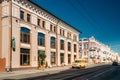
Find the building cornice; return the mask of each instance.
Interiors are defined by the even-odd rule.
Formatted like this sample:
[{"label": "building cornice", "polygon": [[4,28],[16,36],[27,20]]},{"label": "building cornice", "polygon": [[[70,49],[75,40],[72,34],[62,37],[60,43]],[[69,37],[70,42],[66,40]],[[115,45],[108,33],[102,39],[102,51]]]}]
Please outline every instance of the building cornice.
[{"label": "building cornice", "polygon": [[[38,14],[36,15],[46,19],[51,22],[55,23],[56,25],[65,27],[73,30],[79,34],[80,33],[82,33],[80,31],[71,25],[64,21],[59,18],[53,14],[43,8],[30,0],[12,0],[14,4],[15,3],[19,4],[20,7],[24,7],[23,6],[27,8],[28,9],[33,13]],[[21,4],[22,6],[20,6]],[[59,20],[59,24],[58,22]],[[57,25],[57,23],[58,23],[58,24]]]}]

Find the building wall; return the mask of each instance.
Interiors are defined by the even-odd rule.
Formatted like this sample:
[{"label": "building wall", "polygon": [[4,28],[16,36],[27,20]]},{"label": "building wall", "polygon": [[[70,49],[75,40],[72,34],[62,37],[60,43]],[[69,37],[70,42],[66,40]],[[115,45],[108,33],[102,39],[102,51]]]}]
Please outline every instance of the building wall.
[{"label": "building wall", "polygon": [[2,48],[2,22],[1,20],[2,16],[2,12],[1,14],[2,10],[2,2],[0,2],[0,59],[2,55],[2,50],[1,52]]},{"label": "building wall", "polygon": [[[117,56],[118,58],[118,54],[115,54],[115,52],[111,50],[112,49],[108,46],[104,44],[97,41],[94,37],[91,37],[86,40],[88,41],[84,41],[87,39],[85,38],[84,40],[84,38],[80,40],[79,45],[81,45],[80,48],[80,53],[82,56],[80,57],[87,58],[88,58],[88,56],[93,56],[94,58],[93,59],[89,57],[90,60],[90,62],[94,63],[95,60],[95,63],[100,63],[98,62],[103,63],[108,63],[118,59],[114,58]],[[87,49],[85,46],[87,43]],[[86,55],[84,54],[87,53]]]},{"label": "building wall", "polygon": [[2,22],[2,32],[1,30],[2,34],[2,44],[1,42],[2,49],[2,53],[1,51],[2,55],[2,58],[6,58],[6,67],[10,67],[10,54],[11,40],[11,35],[10,37],[11,31],[11,18],[10,17],[11,13],[10,15],[11,11],[10,12],[11,8],[10,5],[12,4],[10,2],[12,1],[7,0],[9,1],[2,1],[2,12],[1,10],[2,16],[2,20],[1,18]]},{"label": "building wall", "polygon": [[[12,24],[11,23],[11,19],[10,15],[11,11],[10,1],[8,2],[4,1],[2,5],[2,25],[1,31],[2,33],[2,44],[0,47],[2,47],[2,57],[5,57],[6,59],[6,67],[10,67],[10,63],[11,45],[10,46],[11,38],[11,28],[12,30],[12,38],[15,38],[16,46],[15,51],[12,50],[12,68],[16,68],[31,67],[37,67],[38,65],[38,50],[44,50],[47,57],[46,58],[46,62],[47,60],[49,67],[51,64],[51,52],[55,52],[56,54],[56,65],[52,65],[55,66],[59,66],[63,65],[60,62],[60,53],[64,53],[64,62],[67,66],[68,64],[68,54],[71,54],[71,64],[74,60],[74,56],[75,54],[77,58],[79,56],[78,54],[78,37],[80,32],[76,31],[75,29],[58,19],[50,14],[46,12],[40,8],[37,7],[26,0],[26,1],[23,0],[22,2],[17,0],[13,0],[12,7]],[[30,49],[30,65],[28,66],[21,66],[20,63],[20,48],[25,48]],[[21,43],[20,38],[20,29],[21,27],[25,27],[29,29],[30,29],[30,44],[27,44]],[[38,45],[37,40],[38,36],[38,32],[44,33],[45,35],[45,47],[39,46]],[[25,20],[21,20],[20,17],[20,10],[24,11],[24,15],[25,14],[29,13],[31,15],[31,19],[30,23],[28,22],[27,21],[26,15],[24,16]],[[58,46],[54,49],[53,50],[50,46],[50,37],[53,36],[57,39],[56,45]],[[46,22],[45,25],[46,28],[44,29],[37,26],[37,19],[38,17]],[[50,31],[50,25],[51,23],[57,26],[57,33],[54,33]],[[65,47],[64,50],[60,50],[60,40],[63,39],[65,43],[64,44]],[[63,28],[65,32],[65,36],[61,36],[60,33],[60,28]],[[69,53],[67,46],[68,48],[68,42],[71,42],[71,50]],[[68,39],[67,36],[67,32],[71,32],[71,39]],[[76,35],[77,37],[77,41],[73,41],[73,35]],[[74,44],[76,44],[77,46],[77,52],[74,52]],[[31,5],[31,9],[30,6],[26,6],[27,4]],[[38,13],[39,9],[41,12],[42,13]],[[59,22],[57,21],[59,20]],[[10,26],[12,25],[12,27]]]}]

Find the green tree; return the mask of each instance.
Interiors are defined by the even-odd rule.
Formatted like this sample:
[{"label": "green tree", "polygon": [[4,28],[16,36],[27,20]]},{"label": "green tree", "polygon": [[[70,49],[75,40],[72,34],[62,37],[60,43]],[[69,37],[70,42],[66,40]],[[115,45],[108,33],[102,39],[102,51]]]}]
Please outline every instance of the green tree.
[{"label": "green tree", "polygon": [[[38,66],[41,65],[43,66],[45,64],[45,60],[46,56],[42,51],[39,51],[38,56],[39,60],[38,63],[39,61]],[[40,64],[39,65],[39,63],[40,63]]]},{"label": "green tree", "polygon": [[46,60],[46,64],[45,66],[47,69],[48,65],[48,62]]}]

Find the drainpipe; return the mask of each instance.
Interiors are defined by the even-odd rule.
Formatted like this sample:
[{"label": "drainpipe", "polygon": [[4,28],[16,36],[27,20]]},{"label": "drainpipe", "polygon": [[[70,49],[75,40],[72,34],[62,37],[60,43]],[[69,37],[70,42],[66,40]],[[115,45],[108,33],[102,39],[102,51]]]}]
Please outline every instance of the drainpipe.
[{"label": "drainpipe", "polygon": [[11,44],[10,51],[10,70],[12,73],[12,0],[11,1],[11,18],[10,16],[11,20],[11,36],[10,40]]}]

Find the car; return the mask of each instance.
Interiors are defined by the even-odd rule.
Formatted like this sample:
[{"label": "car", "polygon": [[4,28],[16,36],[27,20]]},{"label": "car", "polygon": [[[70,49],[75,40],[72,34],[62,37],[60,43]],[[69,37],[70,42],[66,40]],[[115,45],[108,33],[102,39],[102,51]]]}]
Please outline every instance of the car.
[{"label": "car", "polygon": [[115,61],[111,64],[114,66],[118,66],[118,62]]},{"label": "car", "polygon": [[72,68],[84,68],[88,65],[87,61],[88,62],[86,58],[76,58],[74,62],[72,64]]}]

